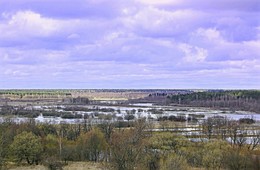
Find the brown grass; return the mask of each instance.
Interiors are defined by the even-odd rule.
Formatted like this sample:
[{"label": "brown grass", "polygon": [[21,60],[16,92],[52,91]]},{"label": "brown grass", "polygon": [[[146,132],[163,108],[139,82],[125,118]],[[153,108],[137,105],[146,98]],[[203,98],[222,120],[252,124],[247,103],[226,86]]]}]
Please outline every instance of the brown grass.
[{"label": "brown grass", "polygon": [[41,165],[36,165],[38,166],[19,166],[12,168],[8,169],[10,168],[7,169],[12,170],[48,170],[48,168]]},{"label": "brown grass", "polygon": [[105,169],[104,165],[100,164],[102,163],[85,162],[73,162],[71,163],[63,168],[65,169],[63,170],[103,170]]},{"label": "brown grass", "polygon": [[[89,162],[72,162],[70,163],[66,166],[63,167],[64,170],[104,170],[109,168],[106,168],[103,164],[99,163]],[[48,170],[48,168],[42,165],[39,165],[35,166],[20,166],[9,168],[7,169],[12,170]]]}]

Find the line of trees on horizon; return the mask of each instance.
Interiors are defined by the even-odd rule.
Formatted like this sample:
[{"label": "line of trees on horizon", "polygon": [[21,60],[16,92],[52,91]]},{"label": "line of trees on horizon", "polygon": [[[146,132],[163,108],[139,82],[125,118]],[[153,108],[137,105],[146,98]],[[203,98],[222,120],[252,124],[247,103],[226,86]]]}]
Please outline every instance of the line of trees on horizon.
[{"label": "line of trees on horizon", "polygon": [[240,110],[251,111],[255,112],[260,113],[260,91],[258,90],[228,90],[226,91],[212,91],[198,92],[187,94],[172,95],[167,97],[167,102],[181,105],[185,105],[202,107],[223,108],[228,108],[234,110]]}]

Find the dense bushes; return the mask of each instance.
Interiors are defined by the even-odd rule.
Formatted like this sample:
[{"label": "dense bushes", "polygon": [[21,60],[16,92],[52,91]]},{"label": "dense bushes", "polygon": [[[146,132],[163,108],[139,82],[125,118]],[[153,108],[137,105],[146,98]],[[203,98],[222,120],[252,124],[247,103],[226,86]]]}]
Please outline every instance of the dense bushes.
[{"label": "dense bushes", "polygon": [[132,169],[143,170],[175,169],[184,170],[193,167],[212,169],[253,169],[259,169],[260,165],[259,158],[260,154],[256,150],[248,149],[246,144],[241,146],[237,144],[229,143],[221,139],[213,138],[205,142],[192,142],[187,138],[171,132],[162,132],[164,131],[152,132],[148,130],[152,125],[142,119],[135,120],[137,121],[111,123],[105,122],[94,127],[91,123],[86,122],[82,124],[61,124],[57,125],[49,124],[37,124],[32,120],[25,123],[17,124],[9,120],[0,124],[0,165],[3,166],[11,162],[34,164],[42,164],[46,166],[50,169],[61,169],[63,165],[70,161],[85,161],[106,162],[110,169],[125,170],[134,170]]},{"label": "dense bushes", "polygon": [[239,121],[239,123],[250,124],[256,123],[254,122],[256,121],[252,118],[240,118]]},{"label": "dense bushes", "polygon": [[186,117],[187,116],[180,115],[176,116],[172,115],[170,116],[163,116],[158,118],[158,121],[167,121],[165,120],[180,122],[185,122],[187,120]]}]

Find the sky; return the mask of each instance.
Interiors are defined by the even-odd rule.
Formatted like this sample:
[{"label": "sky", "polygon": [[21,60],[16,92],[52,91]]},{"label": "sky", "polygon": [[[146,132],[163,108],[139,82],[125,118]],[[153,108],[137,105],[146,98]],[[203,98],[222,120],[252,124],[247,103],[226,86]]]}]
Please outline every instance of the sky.
[{"label": "sky", "polygon": [[260,0],[254,0],[109,0],[0,0],[0,89],[45,89],[49,88],[60,89],[83,89],[98,88],[107,89],[120,88],[143,89],[151,88],[159,89],[260,89]]}]

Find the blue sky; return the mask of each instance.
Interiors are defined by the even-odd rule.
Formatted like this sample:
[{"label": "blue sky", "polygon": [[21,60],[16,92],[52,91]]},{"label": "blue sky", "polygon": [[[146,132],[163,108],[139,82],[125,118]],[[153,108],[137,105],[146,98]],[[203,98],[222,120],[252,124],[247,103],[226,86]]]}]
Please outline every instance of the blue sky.
[{"label": "blue sky", "polygon": [[260,4],[259,0],[163,0],[32,0],[0,0],[0,88],[4,89],[9,88],[165,88],[182,89],[186,88],[235,89],[259,89],[260,85]]}]

